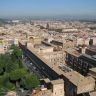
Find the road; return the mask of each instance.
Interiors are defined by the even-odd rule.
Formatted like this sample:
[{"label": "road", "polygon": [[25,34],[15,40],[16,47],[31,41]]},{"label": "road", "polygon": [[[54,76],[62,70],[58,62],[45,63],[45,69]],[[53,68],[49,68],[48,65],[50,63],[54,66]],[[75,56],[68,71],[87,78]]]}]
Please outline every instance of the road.
[{"label": "road", "polygon": [[34,61],[35,60],[31,58],[31,53],[29,52],[30,53],[26,53],[26,57],[30,60],[31,64],[32,62],[34,66],[39,70],[40,74],[43,74],[41,75],[45,78],[49,78],[52,79],[54,78],[47,73],[46,74],[46,70],[43,66],[41,67]]},{"label": "road", "polygon": [[39,79],[42,79],[46,77],[39,71],[41,70],[37,69],[39,68],[35,66],[35,65],[29,58],[25,57],[22,61],[23,64],[30,72],[31,73],[35,74]]}]

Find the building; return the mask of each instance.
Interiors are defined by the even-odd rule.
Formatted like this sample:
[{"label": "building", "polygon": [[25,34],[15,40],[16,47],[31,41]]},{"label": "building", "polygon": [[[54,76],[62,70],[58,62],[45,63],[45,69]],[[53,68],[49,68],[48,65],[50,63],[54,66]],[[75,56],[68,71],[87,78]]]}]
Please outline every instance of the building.
[{"label": "building", "polygon": [[[89,69],[89,71],[88,75],[94,78],[96,82],[96,67],[94,68]],[[95,88],[96,90],[96,85]]]},{"label": "building", "polygon": [[[63,89],[63,85],[64,84],[64,92],[65,96],[78,96],[84,93],[88,93],[89,91],[93,91],[95,87],[95,81],[92,77],[88,76],[90,77],[85,77],[79,73],[75,71],[70,71],[66,72],[62,70],[57,66],[49,62],[49,61],[42,57],[43,56],[32,49],[28,48],[28,50],[22,42],[21,41],[20,46],[26,56],[32,61],[32,59],[33,59],[35,63],[34,63],[43,74],[43,75],[47,76],[45,77],[50,79],[50,81],[48,80],[45,81],[48,83],[47,86],[48,89],[53,89],[55,90],[53,91],[50,92],[54,93],[53,95],[55,96],[55,92],[53,92],[56,90],[60,90]],[[77,70],[79,67],[79,65],[77,64],[79,56],[82,54],[77,51],[73,50],[74,51],[70,50],[66,53],[68,53],[68,55],[66,59],[67,59],[70,64],[69,65],[72,63],[73,68],[74,67],[75,68],[78,68],[73,70]],[[64,83],[63,83],[62,86],[58,83],[60,81],[56,81],[57,80],[61,79],[59,78],[63,79]],[[82,68],[83,70],[87,69],[83,66],[83,69],[81,66],[80,70]],[[59,92],[56,91],[56,93],[56,94],[60,94]],[[74,64],[75,63],[76,66],[75,67],[73,66]],[[55,82],[57,82],[58,84],[58,85],[54,83]],[[69,56],[73,56],[73,57],[69,57]],[[73,59],[74,61],[73,63],[72,60]],[[82,63],[82,62],[80,63],[81,65]],[[70,58],[71,58],[72,58],[71,60]],[[80,60],[78,61],[80,62]],[[51,86],[50,84],[51,82]],[[55,86],[57,87],[54,87]],[[61,89],[58,89],[59,88]]]},{"label": "building", "polygon": [[71,71],[71,72],[66,73],[62,76],[64,80],[64,86],[65,92],[65,96],[76,96],[83,93],[89,92],[94,90],[95,86],[95,80],[91,77],[85,77],[80,74],[79,73],[75,71]]},{"label": "building", "polygon": [[53,52],[53,47],[51,46],[41,46],[39,50],[39,51],[41,54],[44,53],[48,53]]},{"label": "building", "polygon": [[32,96],[65,96],[64,89],[64,83],[63,79],[51,80],[51,81],[47,78],[45,79],[42,80],[42,81],[44,85],[44,86],[42,87],[38,90],[39,89],[35,90],[35,92],[33,92]]},{"label": "building", "polygon": [[64,93],[65,95],[64,88],[64,80],[62,79],[58,80],[55,80],[51,81],[52,89],[52,93],[53,95],[51,96],[65,96]]},{"label": "building", "polygon": [[36,44],[41,44],[41,38],[34,36],[28,36],[28,41],[32,43],[33,45]]},{"label": "building", "polygon": [[45,53],[47,54],[42,54],[42,57],[49,61],[49,63],[50,61],[52,65],[53,64],[57,66],[58,66],[63,63],[63,56],[62,51],[57,51],[58,52]]},{"label": "building", "polygon": [[90,48],[86,48],[86,54],[90,55],[93,56],[91,55],[96,55],[96,47],[92,47]]},{"label": "building", "polygon": [[92,91],[94,92],[90,92],[89,95],[90,96],[96,96],[96,91]]},{"label": "building", "polygon": [[[89,51],[89,49],[83,49],[85,50],[85,54],[83,54],[84,52],[83,53],[82,48],[80,48],[79,52],[75,50],[69,49],[71,50],[66,50],[66,59],[65,60],[68,65],[74,70],[80,73],[85,76],[86,76],[89,71],[90,68],[96,67],[96,57],[95,59],[96,56],[94,54],[96,52],[91,51],[93,52]],[[92,55],[93,54],[93,57]]]}]

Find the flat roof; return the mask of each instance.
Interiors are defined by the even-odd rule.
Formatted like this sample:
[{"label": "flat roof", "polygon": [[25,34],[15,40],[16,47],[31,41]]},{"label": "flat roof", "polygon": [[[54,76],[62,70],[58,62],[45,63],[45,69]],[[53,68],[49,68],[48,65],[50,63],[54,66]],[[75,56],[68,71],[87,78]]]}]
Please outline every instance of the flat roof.
[{"label": "flat roof", "polygon": [[85,77],[79,73],[75,71],[70,71],[72,72],[68,72],[64,74],[65,77],[69,79],[70,83],[71,82],[78,87],[81,86],[85,86],[83,85],[90,84],[91,82],[95,82],[95,81],[92,77],[88,76],[90,77]]},{"label": "flat roof", "polygon": [[51,81],[47,78],[43,79],[45,81],[43,82],[49,83]]},{"label": "flat roof", "polygon": [[96,96],[96,91],[88,93],[91,95],[89,96]]},{"label": "flat roof", "polygon": [[53,64],[49,62],[49,61],[42,57],[42,55],[41,55],[36,52],[31,48],[32,49],[28,48],[32,53],[40,59],[42,60],[40,61],[42,61],[47,65],[59,75],[61,75],[65,73],[59,68]]},{"label": "flat roof", "polygon": [[59,80],[54,80],[50,82],[54,85],[61,84],[63,83],[64,85],[64,80],[62,79],[57,79]]}]

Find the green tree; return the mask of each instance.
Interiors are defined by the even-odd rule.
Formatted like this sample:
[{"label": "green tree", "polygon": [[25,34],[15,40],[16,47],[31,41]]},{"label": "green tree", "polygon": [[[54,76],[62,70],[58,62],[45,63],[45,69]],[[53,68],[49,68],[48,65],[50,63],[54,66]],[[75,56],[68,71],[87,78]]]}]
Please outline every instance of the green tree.
[{"label": "green tree", "polygon": [[27,70],[23,68],[22,69],[18,69],[10,73],[10,78],[11,82],[12,82],[17,86],[15,87],[20,87],[19,84],[22,78],[27,74]]},{"label": "green tree", "polygon": [[6,72],[10,72],[15,70],[19,68],[19,66],[18,62],[12,62],[12,60],[9,60],[7,64],[6,65],[6,69],[5,67]]},{"label": "green tree", "polygon": [[13,49],[13,54],[17,56],[18,58],[22,58],[23,53],[21,49],[14,45],[13,44],[11,48]]},{"label": "green tree", "polygon": [[35,75],[31,75],[30,74],[26,75],[27,76],[23,79],[22,77],[21,86],[27,89],[29,89],[36,88],[40,83],[38,79]]},{"label": "green tree", "polygon": [[21,69],[16,69],[16,70],[11,72],[10,75],[10,79],[14,81],[16,81],[22,78],[27,74],[27,70],[23,68]]},{"label": "green tree", "polygon": [[0,76],[0,84],[1,86],[5,86],[5,83],[9,81],[9,75],[10,74],[6,73],[2,76]]},{"label": "green tree", "polygon": [[0,75],[4,73],[4,72],[3,68],[0,68]]},{"label": "green tree", "polygon": [[7,60],[7,56],[3,55],[0,55],[0,68],[2,68],[2,70],[5,66]]},{"label": "green tree", "polygon": [[5,86],[8,90],[12,90],[15,89],[15,85],[12,83],[8,81],[9,82],[6,82]]},{"label": "green tree", "polygon": [[[23,65],[21,60],[23,52],[21,52],[23,51],[16,46],[14,44],[12,47],[13,51],[12,54],[7,54],[9,53],[1,55],[0,56],[0,92],[2,93],[7,91],[10,90],[17,88],[15,87],[20,87],[21,84],[24,88],[28,89],[31,89],[37,87],[39,85],[39,81],[37,77],[33,75],[28,74],[27,68],[26,70]],[[1,94],[0,95],[1,96]]]}]

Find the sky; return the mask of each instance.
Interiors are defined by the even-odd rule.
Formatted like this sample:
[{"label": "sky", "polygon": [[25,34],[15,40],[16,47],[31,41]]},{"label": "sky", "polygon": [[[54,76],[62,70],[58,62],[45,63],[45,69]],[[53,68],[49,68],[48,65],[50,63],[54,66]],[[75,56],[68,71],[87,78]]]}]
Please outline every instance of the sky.
[{"label": "sky", "polygon": [[73,16],[77,15],[78,16],[96,16],[96,0],[0,0],[0,17],[15,16],[49,16],[64,15],[68,15]]}]

